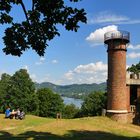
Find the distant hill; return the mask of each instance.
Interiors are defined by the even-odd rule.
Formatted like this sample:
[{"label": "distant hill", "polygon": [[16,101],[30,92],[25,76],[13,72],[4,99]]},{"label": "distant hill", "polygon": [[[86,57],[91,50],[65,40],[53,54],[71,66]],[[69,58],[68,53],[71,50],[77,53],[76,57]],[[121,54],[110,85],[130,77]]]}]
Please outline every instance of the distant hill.
[{"label": "distant hill", "polygon": [[83,96],[84,96],[92,92],[93,91],[104,91],[102,92],[106,91],[106,83],[104,82],[105,83],[95,84],[97,83],[89,84],[79,84],[65,85],[61,86],[63,85],[56,85],[48,82],[44,82],[42,83],[35,83],[35,85],[37,89],[42,88],[49,88],[55,92],[63,96],[69,97],[80,98]]}]

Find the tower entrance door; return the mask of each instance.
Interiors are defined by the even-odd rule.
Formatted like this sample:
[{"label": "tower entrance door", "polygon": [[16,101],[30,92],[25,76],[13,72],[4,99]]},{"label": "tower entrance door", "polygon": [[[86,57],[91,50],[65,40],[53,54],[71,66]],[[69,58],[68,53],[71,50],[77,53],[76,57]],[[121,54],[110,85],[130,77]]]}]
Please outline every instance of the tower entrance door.
[{"label": "tower entrance door", "polygon": [[130,88],[130,105],[135,105],[136,107],[137,97],[137,86],[135,85],[131,85]]},{"label": "tower entrance door", "polygon": [[130,105],[133,106],[134,105],[136,109],[136,111],[135,109],[136,113],[140,114],[140,98],[138,90],[138,86],[136,85],[131,85],[130,88]]}]

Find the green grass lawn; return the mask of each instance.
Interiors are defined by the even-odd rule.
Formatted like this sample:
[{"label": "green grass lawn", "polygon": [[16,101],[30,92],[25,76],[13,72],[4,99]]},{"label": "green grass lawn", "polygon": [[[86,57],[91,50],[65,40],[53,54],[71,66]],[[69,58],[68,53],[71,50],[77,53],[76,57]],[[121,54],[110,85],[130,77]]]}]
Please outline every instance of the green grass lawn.
[{"label": "green grass lawn", "polygon": [[109,119],[110,118],[102,117],[93,117],[74,119],[64,119],[60,120],[45,118],[38,117],[30,115],[26,116],[25,120],[5,119],[3,114],[1,114],[0,117],[0,140],[52,140],[140,140],[140,126],[138,126],[130,124],[124,124],[118,123]]}]

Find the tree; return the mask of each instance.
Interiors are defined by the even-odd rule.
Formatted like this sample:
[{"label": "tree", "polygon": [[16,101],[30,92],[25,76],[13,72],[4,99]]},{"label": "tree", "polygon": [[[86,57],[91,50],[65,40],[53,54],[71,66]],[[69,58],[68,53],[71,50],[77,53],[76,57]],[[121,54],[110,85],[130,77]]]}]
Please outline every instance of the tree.
[{"label": "tree", "polygon": [[37,98],[35,94],[35,86],[30,77],[29,74],[28,74],[26,69],[21,69],[15,73],[11,78],[11,88],[9,90],[9,98],[11,106],[14,108],[18,107],[23,108],[24,111],[30,113],[34,112],[34,111],[38,110],[38,103]]},{"label": "tree", "polygon": [[37,92],[37,94],[39,102],[39,116],[44,117],[56,117],[56,114],[62,112],[64,107],[64,104],[62,99],[59,94],[56,94],[52,92],[53,91],[47,88],[41,88],[43,89],[39,89]]},{"label": "tree", "polygon": [[102,109],[105,108],[107,99],[105,93],[99,92],[93,92],[89,94],[85,99],[82,105],[81,110],[83,116],[94,116],[101,115]]},{"label": "tree", "polygon": [[[32,2],[32,6],[30,9],[26,9],[26,7],[23,1],[24,0],[0,0],[0,24],[9,24],[9,27],[5,30],[5,34],[3,38],[5,46],[6,47],[2,49],[7,55],[9,54],[17,56],[21,56],[25,50],[31,48],[36,51],[38,55],[43,56],[45,52],[45,50],[48,45],[48,41],[52,40],[56,35],[60,36],[60,34],[58,30],[58,25],[60,25],[64,26],[66,30],[71,31],[69,30],[73,31],[77,32],[77,31],[79,27],[79,22],[87,23],[86,22],[86,14],[84,10],[85,9],[79,9],[70,7],[65,5],[64,0],[33,0],[29,2]],[[25,16],[25,20],[24,20],[20,23],[18,23],[14,22],[14,17],[11,16],[10,13],[14,5],[21,6],[24,12]],[[77,2],[80,0],[69,0],[72,2]]]},{"label": "tree", "polygon": [[0,86],[0,108],[1,112],[4,112],[5,108],[10,104],[9,97],[9,90],[11,87],[11,76],[8,74],[4,73],[1,75]]},{"label": "tree", "polygon": [[21,108],[27,113],[38,115],[38,107],[39,102],[37,96],[35,92],[35,88],[34,84],[30,78],[29,75],[25,69],[20,69],[20,70],[16,72],[13,76],[11,76],[7,74],[6,73],[2,74],[0,82],[0,108],[1,112],[4,112],[7,107],[8,106],[9,106],[13,109],[16,109],[17,107]]},{"label": "tree", "polygon": [[71,119],[76,117],[80,110],[80,109],[75,106],[74,104],[69,104],[71,105],[65,105],[63,113],[63,117],[66,118]]},{"label": "tree", "polygon": [[140,61],[139,63],[134,65],[133,63],[131,67],[128,67],[127,71],[131,72],[135,74],[136,74],[140,73]]}]

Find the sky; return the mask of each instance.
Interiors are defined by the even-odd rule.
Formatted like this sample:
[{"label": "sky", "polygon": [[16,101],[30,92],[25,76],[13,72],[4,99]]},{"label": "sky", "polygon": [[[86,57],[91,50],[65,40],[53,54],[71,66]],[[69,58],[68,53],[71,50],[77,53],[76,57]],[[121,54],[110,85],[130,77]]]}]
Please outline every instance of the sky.
[{"label": "sky", "polygon": [[[60,36],[55,38],[49,42],[49,46],[46,50],[44,57],[40,57],[32,50],[27,51],[20,57],[5,55],[2,49],[4,46],[2,38],[4,34],[5,27],[0,25],[0,74],[5,73],[12,75],[17,71],[22,68],[27,69],[28,72],[33,81],[38,83],[45,82],[50,82],[54,84],[60,85],[81,84],[86,83],[86,84],[106,82],[107,76],[107,49],[104,43],[104,34],[107,32],[117,30],[124,30],[130,32],[130,43],[128,44],[126,58],[127,56],[127,67],[138,63],[140,59],[140,4],[140,0],[82,0],[77,3],[70,3],[69,0],[64,0],[66,4],[73,6],[73,7],[84,8],[87,14],[87,24],[79,23],[80,27],[78,32],[66,31],[63,27],[59,28]],[[11,14],[15,17],[15,21],[19,21],[25,18],[23,14],[21,8],[14,7]],[[30,8],[29,0],[24,0],[26,8]]]}]

